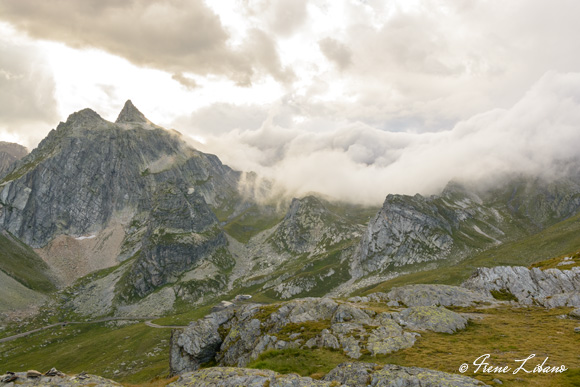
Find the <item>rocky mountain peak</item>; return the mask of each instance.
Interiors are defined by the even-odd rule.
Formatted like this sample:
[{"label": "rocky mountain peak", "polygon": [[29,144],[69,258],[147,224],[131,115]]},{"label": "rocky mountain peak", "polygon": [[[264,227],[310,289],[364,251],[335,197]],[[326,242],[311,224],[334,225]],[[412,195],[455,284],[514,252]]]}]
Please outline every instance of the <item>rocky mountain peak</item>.
[{"label": "rocky mountain peak", "polygon": [[91,109],[87,108],[81,110],[70,115],[67,119],[67,124],[72,124],[76,126],[92,126],[101,123],[106,122],[98,113]]},{"label": "rocky mountain peak", "polygon": [[116,123],[148,123],[150,122],[133,104],[131,100],[127,100],[124,106],[115,122]]}]

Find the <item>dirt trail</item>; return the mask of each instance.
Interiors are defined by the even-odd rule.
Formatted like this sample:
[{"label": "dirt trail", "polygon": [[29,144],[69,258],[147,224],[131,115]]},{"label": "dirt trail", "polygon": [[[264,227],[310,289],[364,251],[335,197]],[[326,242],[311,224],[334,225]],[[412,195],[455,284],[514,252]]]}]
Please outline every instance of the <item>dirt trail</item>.
[{"label": "dirt trail", "polygon": [[155,319],[155,317],[109,317],[90,321],[70,321],[57,323],[49,325],[29,331],[14,335],[3,338],[0,338],[0,343],[2,343],[14,340],[44,330],[59,326],[64,326],[72,324],[91,324],[111,321],[120,320],[131,321],[135,320],[139,321],[146,320],[145,323],[149,327],[158,329],[169,328],[173,329],[180,328],[185,328],[185,326],[164,326],[152,323],[152,319]]}]

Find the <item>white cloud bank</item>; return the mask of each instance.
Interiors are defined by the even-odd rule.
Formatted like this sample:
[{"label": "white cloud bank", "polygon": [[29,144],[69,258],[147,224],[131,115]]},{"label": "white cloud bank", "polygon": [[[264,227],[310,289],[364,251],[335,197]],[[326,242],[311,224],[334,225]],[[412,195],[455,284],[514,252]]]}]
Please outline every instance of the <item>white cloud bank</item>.
[{"label": "white cloud bank", "polygon": [[315,190],[344,200],[379,204],[387,193],[434,193],[452,178],[489,178],[508,171],[553,173],[562,162],[576,157],[578,140],[578,101],[580,58],[580,29],[578,0],[511,0],[507,3],[483,0],[88,0],[70,1],[0,0],[0,137],[23,139],[29,147],[73,111],[88,107],[113,120],[125,100],[131,98],[152,121],[204,140],[206,148],[237,169],[253,170],[284,183],[296,194]]},{"label": "white cloud bank", "polygon": [[235,130],[224,133],[206,134],[203,149],[218,154],[224,162],[239,170],[256,171],[261,175],[275,180],[296,196],[314,191],[347,201],[369,204],[380,204],[388,193],[437,193],[452,179],[489,181],[509,173],[533,173],[548,177],[563,171],[562,166],[580,159],[580,73],[562,73],[548,72],[510,109],[495,109],[458,123],[450,130],[433,133],[386,132],[358,122],[334,131],[315,132],[301,129],[287,129],[274,124],[278,109],[274,109],[258,130]]}]

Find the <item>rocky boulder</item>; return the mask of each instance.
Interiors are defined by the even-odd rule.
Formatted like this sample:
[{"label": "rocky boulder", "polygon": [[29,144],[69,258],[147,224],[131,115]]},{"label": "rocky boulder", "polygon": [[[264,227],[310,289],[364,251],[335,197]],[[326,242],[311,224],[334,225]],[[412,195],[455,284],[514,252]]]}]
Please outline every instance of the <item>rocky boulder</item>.
[{"label": "rocky boulder", "polygon": [[483,382],[464,376],[447,373],[423,368],[413,367],[404,367],[396,365],[388,365],[382,366],[372,363],[343,363],[338,366],[327,374],[323,380],[341,383],[353,387],[371,386],[376,387],[437,387],[448,386],[461,387],[486,386]]},{"label": "rocky boulder", "polygon": [[543,270],[537,268],[529,269],[525,267],[498,266],[491,268],[480,268],[467,280],[461,285],[465,288],[484,293],[490,296],[494,294],[505,294],[512,295],[521,303],[525,305],[539,305],[549,308],[567,306],[580,307],[580,267],[575,267],[568,270],[551,269]]},{"label": "rocky boulder", "polygon": [[313,387],[317,386],[324,387],[349,387],[327,381],[321,381],[312,379],[308,377],[301,377],[295,374],[282,375],[270,370],[264,370],[230,367],[220,367],[216,368],[207,368],[194,372],[181,375],[178,380],[168,385],[168,387],[212,387],[216,386],[225,387],[236,387],[240,386],[249,387],[261,387],[265,386],[276,387]]},{"label": "rocky boulder", "polygon": [[200,365],[213,360],[223,341],[219,331],[220,326],[232,318],[234,314],[233,310],[226,309],[218,312],[212,313],[204,318],[192,323],[182,331],[173,331],[171,339],[170,366],[173,372],[177,374],[192,371],[198,369]]},{"label": "rocky boulder", "polygon": [[487,294],[456,286],[428,284],[418,284],[416,285],[408,285],[394,288],[385,296],[390,300],[399,302],[409,307],[422,306],[458,306],[465,307],[472,306],[478,303],[492,302],[495,300]]},{"label": "rocky boulder", "polygon": [[47,386],[70,387],[82,386],[103,387],[109,387],[122,386],[120,384],[108,379],[103,378],[99,376],[83,373],[75,375],[66,375],[58,371],[53,368],[44,374],[37,371],[19,372],[10,372],[4,375],[0,375],[0,386],[12,387],[13,386]]},{"label": "rocky boulder", "polygon": [[185,330],[175,330],[172,335],[170,356],[172,374],[178,374],[199,369],[202,364],[215,360],[218,365],[244,367],[265,351],[274,349],[299,348],[307,349],[317,347],[342,351],[348,358],[359,359],[365,351],[372,355],[387,354],[413,346],[419,335],[416,331],[428,331],[453,333],[465,327],[468,319],[443,307],[421,306],[380,313],[361,304],[354,304],[326,298],[306,298],[268,306],[253,304],[236,306],[209,315],[205,318],[192,323]]},{"label": "rocky boulder", "polygon": [[423,306],[418,306],[405,309],[396,317],[400,324],[411,330],[427,330],[435,332],[449,333],[453,333],[466,327],[468,320],[464,317],[443,307]]},{"label": "rocky boulder", "polygon": [[315,380],[309,377],[302,377],[295,374],[282,375],[270,370],[224,367],[207,368],[182,375],[178,380],[168,385],[170,387],[212,387],[216,386],[225,387],[261,387],[265,386],[276,387],[314,387],[318,386],[339,387],[364,387],[368,386],[385,387],[441,387],[445,386],[464,387],[487,386],[482,382],[469,377],[416,367],[404,367],[396,365],[379,365],[372,363],[342,363],[328,373],[322,380]]}]

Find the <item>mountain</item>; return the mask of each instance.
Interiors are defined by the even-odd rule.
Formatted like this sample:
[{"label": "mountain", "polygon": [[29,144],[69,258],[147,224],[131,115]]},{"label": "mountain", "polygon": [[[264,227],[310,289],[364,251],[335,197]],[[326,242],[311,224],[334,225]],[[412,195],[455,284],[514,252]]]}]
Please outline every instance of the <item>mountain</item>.
[{"label": "mountain", "polygon": [[405,267],[414,267],[414,271],[432,269],[443,263],[456,262],[509,241],[517,240],[536,233],[577,213],[580,209],[580,177],[575,176],[558,179],[550,182],[534,177],[516,176],[493,187],[469,187],[455,182],[450,182],[440,195],[425,196],[388,195],[381,209],[370,222],[352,259],[351,270],[354,278],[366,277],[366,286],[373,277],[377,283],[394,273],[405,271]]},{"label": "mountain", "polygon": [[86,109],[70,115],[66,122],[60,124],[28,155],[14,164],[0,182],[0,228],[34,249],[48,264],[58,277],[59,286],[66,286],[88,273],[130,260],[131,269],[123,276],[124,298],[134,295],[142,297],[227,244],[224,234],[212,209],[227,217],[245,205],[237,190],[240,174],[223,165],[217,157],[200,152],[188,146],[177,132],[168,131],[151,123],[128,100],[115,123],[104,120],[94,111]]},{"label": "mountain", "polygon": [[[475,353],[489,352],[491,340],[501,364],[539,350],[555,359],[554,347],[571,372],[538,381],[539,385],[573,385],[580,374],[574,337],[580,303],[578,292],[580,241],[580,174],[567,173],[547,179],[529,175],[504,176],[491,183],[451,181],[439,194],[430,196],[387,194],[383,206],[369,207],[341,202],[314,193],[301,197],[288,197],[272,189],[274,185],[251,172],[234,171],[215,156],[191,148],[180,133],[155,125],[128,100],[113,123],[89,109],[80,110],[58,125],[30,154],[12,162],[0,178],[0,363],[7,367],[58,368],[68,373],[85,370],[133,384],[206,366],[222,365],[182,375],[175,385],[215,380],[238,384],[258,376],[263,383],[347,384],[366,385],[368,381],[414,383],[425,380],[480,383],[457,377],[457,366]],[[495,386],[497,377],[518,386],[542,375],[482,375],[468,375]],[[299,372],[302,377],[230,367],[270,368],[282,373]],[[37,383],[21,373],[20,382]],[[544,332],[559,332],[546,342]],[[5,373],[0,380],[12,380],[15,374]]]},{"label": "mountain", "polygon": [[0,141],[0,177],[7,172],[11,165],[25,156],[28,152],[26,148],[18,144]]},{"label": "mountain", "polygon": [[10,240],[28,247],[29,261],[42,270],[52,287],[33,287],[20,271],[2,271],[30,291],[46,294],[59,287],[62,296],[56,301],[57,309],[89,316],[163,315],[193,305],[202,305],[245,292],[265,302],[311,296],[344,295],[403,274],[457,264],[474,255],[535,234],[576,214],[580,208],[580,178],[573,174],[548,181],[534,176],[512,176],[487,187],[451,181],[438,196],[388,194],[381,208],[336,202],[315,194],[293,199],[273,195],[270,182],[260,183],[256,174],[233,171],[216,157],[191,148],[179,133],[154,124],[128,100],[114,122],[109,122],[90,109],[80,110],[58,125],[31,153],[11,165],[0,181],[0,229]]}]

